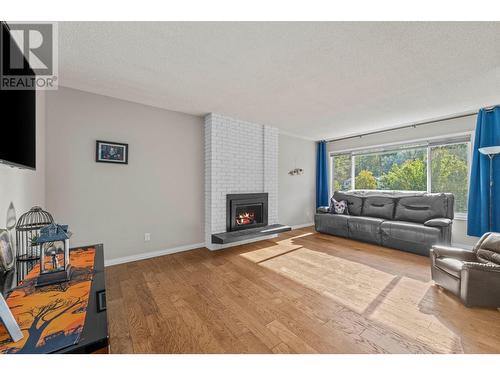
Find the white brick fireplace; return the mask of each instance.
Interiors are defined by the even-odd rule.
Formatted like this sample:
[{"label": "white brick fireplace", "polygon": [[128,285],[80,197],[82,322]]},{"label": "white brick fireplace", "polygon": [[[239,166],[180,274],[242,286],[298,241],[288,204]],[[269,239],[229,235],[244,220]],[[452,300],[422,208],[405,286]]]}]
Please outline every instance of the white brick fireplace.
[{"label": "white brick fireplace", "polygon": [[205,239],[207,248],[214,250],[225,246],[211,244],[211,234],[226,232],[226,195],[237,193],[268,193],[268,224],[276,224],[278,217],[278,129],[273,127],[238,120],[212,113],[205,117],[204,129],[205,133]]}]

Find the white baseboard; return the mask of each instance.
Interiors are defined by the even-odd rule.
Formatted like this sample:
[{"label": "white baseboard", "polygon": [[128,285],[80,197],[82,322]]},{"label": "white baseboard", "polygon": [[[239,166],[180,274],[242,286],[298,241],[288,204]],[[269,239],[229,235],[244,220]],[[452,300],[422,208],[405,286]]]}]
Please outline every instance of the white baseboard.
[{"label": "white baseboard", "polygon": [[314,222],[310,223],[306,223],[302,224],[294,225],[291,226],[292,230],[297,229],[303,228],[305,227],[314,226]]},{"label": "white baseboard", "polygon": [[[233,243],[224,245],[206,246],[206,243],[199,243],[175,247],[166,249],[143,253],[122,257],[105,260],[105,267],[147,259],[167,255],[190,250],[206,247],[210,250],[218,250],[248,243],[270,239],[277,237],[276,235],[267,236]],[[312,223],[303,223],[305,224],[293,225],[290,227],[293,229],[298,229],[315,225]]]},{"label": "white baseboard", "polygon": [[193,244],[180,246],[161,250],[137,254],[129,256],[105,260],[105,267],[120,264],[127,263],[140,260],[152,258],[171,254],[205,247],[205,243],[199,243]]}]

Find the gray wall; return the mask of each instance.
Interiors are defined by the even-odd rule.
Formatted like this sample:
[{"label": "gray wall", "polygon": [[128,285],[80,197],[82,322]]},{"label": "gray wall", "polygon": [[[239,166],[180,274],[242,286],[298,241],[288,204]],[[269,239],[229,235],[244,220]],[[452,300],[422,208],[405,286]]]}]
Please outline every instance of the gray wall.
[{"label": "gray wall", "polygon": [[[361,138],[354,138],[347,140],[328,143],[328,152],[337,152],[345,150],[367,147],[400,142],[410,141],[418,139],[424,139],[474,131],[476,122],[476,116],[472,116],[462,118],[424,125],[416,128],[412,128],[388,132],[380,134],[368,136],[364,136]],[[466,235],[466,220],[456,218],[453,225],[452,242],[457,245],[464,245],[471,246],[477,241],[477,237],[471,237]]]},{"label": "gray wall", "polygon": [[[201,118],[66,88],[47,93],[47,153],[46,204],[58,222],[69,224],[73,233],[72,245],[104,243],[106,260],[135,256],[149,252],[201,244],[204,238],[203,233],[204,212],[203,203],[203,123]],[[129,143],[129,165],[119,165],[95,162],[95,143],[96,139]],[[145,243],[143,235],[151,232],[151,241]]]},{"label": "gray wall", "polygon": [[[315,142],[285,135],[280,134],[279,139],[279,161],[278,200],[279,204],[278,209],[279,222],[283,224],[295,226],[299,225],[310,224],[314,223],[315,201]],[[291,176],[287,173],[294,168],[302,168],[305,172],[301,175],[297,175]]]},{"label": "gray wall", "polygon": [[25,212],[35,205],[45,207],[45,95],[43,91],[39,91],[36,95],[37,100],[36,115],[36,171],[31,170],[15,168],[0,164],[0,228],[7,228],[6,218],[8,209],[12,202],[16,215],[16,219]]}]

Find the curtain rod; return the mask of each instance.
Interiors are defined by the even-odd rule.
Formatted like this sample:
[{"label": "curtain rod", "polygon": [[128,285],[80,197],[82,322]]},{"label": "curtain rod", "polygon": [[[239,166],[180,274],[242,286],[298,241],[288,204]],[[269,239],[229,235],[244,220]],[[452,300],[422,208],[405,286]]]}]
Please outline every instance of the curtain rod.
[{"label": "curtain rod", "polygon": [[[404,129],[411,128],[415,128],[419,126],[434,123],[456,119],[477,115],[479,111],[475,111],[466,113],[463,114],[450,116],[438,119],[419,122],[408,125],[401,126],[380,130],[365,133],[361,134],[348,136],[337,138],[330,139],[325,141],[327,143],[340,141],[350,139],[373,135],[383,133]],[[497,105],[483,108],[487,111],[492,111]]]}]

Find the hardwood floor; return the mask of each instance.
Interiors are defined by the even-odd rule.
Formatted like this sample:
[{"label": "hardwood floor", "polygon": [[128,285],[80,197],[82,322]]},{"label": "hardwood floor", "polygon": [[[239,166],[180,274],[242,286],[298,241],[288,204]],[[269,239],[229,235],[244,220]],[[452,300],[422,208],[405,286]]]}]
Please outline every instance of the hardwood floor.
[{"label": "hardwood floor", "polygon": [[203,248],[195,250],[106,268],[108,311],[111,353],[500,353],[500,312],[495,309],[467,309],[453,296],[432,284],[428,258],[399,251],[317,233],[311,227],[281,234],[278,238],[213,252]]}]

